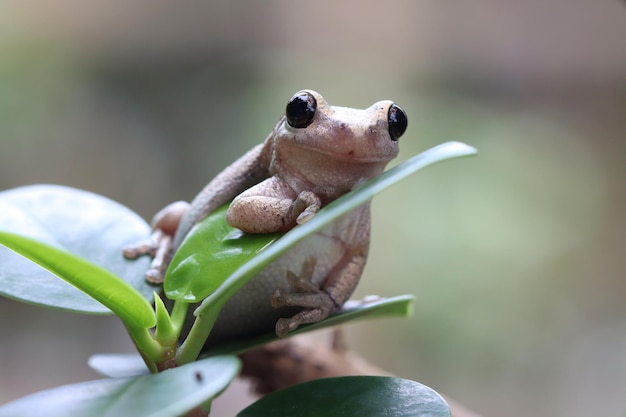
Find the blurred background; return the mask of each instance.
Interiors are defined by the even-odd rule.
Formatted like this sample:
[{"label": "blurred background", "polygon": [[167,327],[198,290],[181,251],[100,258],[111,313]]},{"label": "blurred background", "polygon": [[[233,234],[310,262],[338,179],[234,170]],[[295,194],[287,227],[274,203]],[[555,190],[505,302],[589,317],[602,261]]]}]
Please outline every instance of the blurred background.
[{"label": "blurred background", "polygon": [[[321,92],[330,104],[362,108],[382,99],[394,99],[409,115],[409,130],[401,139],[399,162],[445,140],[459,140],[479,148],[480,156],[447,162],[418,173],[375,198],[371,255],[357,295],[410,293],[418,296],[413,318],[356,324],[347,328],[351,346],[385,369],[428,385],[486,416],[624,416],[626,412],[626,163],[626,5],[618,0],[440,1],[286,1],[148,2],[55,0],[0,3],[0,190],[33,183],[58,183],[93,191],[119,201],[147,218],[170,201],[190,198],[228,163],[267,137],[294,91],[307,87]],[[90,354],[98,352],[133,352],[133,348],[117,318],[72,315],[0,299],[0,403],[45,388],[99,377],[85,365]],[[215,415],[233,415],[245,405],[245,387],[238,386],[216,406]]]}]

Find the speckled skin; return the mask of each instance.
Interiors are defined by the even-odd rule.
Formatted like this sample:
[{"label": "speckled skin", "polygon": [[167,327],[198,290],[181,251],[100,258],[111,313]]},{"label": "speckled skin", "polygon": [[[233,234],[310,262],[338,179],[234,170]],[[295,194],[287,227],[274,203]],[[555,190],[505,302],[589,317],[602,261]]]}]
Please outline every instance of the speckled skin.
[{"label": "speckled skin", "polygon": [[[382,172],[387,164],[398,152],[397,138],[390,138],[388,116],[392,101],[380,101],[363,110],[331,106],[315,91],[303,90],[315,98],[317,105],[312,123],[302,128],[292,128],[284,115],[266,140],[233,163],[210,182],[187,207],[176,206],[176,211],[165,209],[154,220],[155,229],[163,229],[165,234],[175,234],[171,250],[175,250],[193,226],[217,208],[232,200],[226,217],[230,225],[251,233],[284,232],[309,219],[319,209],[363,182]],[[340,308],[354,291],[364,267],[368,252],[370,231],[370,208],[368,202],[300,243],[284,254],[244,287],[225,306],[218,319],[208,343],[256,335],[276,327],[277,334],[284,335],[301,324],[319,321]],[[312,260],[316,263],[310,278],[302,266]],[[288,270],[303,279],[299,283],[286,280]],[[284,289],[284,296],[272,295],[277,288]]]}]

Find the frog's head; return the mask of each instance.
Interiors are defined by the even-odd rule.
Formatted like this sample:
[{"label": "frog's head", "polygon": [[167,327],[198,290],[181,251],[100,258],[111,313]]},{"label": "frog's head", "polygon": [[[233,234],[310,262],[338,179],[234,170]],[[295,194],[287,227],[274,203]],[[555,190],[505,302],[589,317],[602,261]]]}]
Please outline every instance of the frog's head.
[{"label": "frog's head", "polygon": [[407,129],[407,118],[405,112],[393,102],[388,100],[377,102],[365,109],[358,109],[330,106],[320,94],[311,90],[303,90],[294,94],[287,104],[285,115],[278,124],[274,134],[277,142],[281,142],[285,148],[296,147],[323,154],[329,158],[356,163],[385,163],[398,156],[398,140]]}]

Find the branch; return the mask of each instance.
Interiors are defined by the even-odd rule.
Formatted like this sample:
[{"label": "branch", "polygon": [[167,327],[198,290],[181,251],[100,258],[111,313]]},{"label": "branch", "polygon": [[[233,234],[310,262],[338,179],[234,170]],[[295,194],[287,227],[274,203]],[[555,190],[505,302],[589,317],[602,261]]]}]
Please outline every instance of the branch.
[{"label": "branch", "polygon": [[[355,375],[365,375],[394,376],[389,372],[369,363],[353,351],[347,349],[342,339],[341,333],[336,330],[333,335],[333,341],[329,344],[323,344],[313,340],[310,336],[304,335],[271,343],[241,354],[240,357],[243,363],[242,376],[251,379],[255,394],[264,395],[282,389],[295,384],[321,378]],[[480,417],[479,415],[466,409],[455,401],[444,396],[451,410],[451,417]]]}]

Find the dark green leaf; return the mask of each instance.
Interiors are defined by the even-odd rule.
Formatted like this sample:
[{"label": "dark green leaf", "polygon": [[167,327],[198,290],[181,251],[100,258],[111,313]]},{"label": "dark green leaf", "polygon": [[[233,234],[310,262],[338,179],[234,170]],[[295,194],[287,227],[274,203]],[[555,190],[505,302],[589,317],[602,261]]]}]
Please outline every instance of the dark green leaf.
[{"label": "dark green leaf", "polygon": [[0,417],[19,417],[43,415],[47,417],[116,417],[123,416],[166,417],[182,415],[213,398],[223,391],[237,375],[240,367],[239,360],[231,355],[202,360],[156,374],[145,375],[131,378],[105,379],[54,388],[24,397],[0,407]]},{"label": "dark green leaf", "polygon": [[291,416],[306,417],[354,417],[373,416],[396,417],[449,417],[450,413],[447,405],[440,395],[428,387],[413,381],[398,378],[366,376],[350,376],[335,378],[321,379],[296,385],[266,396],[239,413],[236,417],[287,417]]},{"label": "dark green leaf", "polygon": [[228,206],[224,206],[209,215],[192,229],[175,255],[168,270],[164,286],[164,290],[168,298],[188,302],[199,302],[218,288],[228,276],[244,263],[255,256],[277,238],[278,234],[245,234],[239,230],[231,227],[226,222],[225,217]]},{"label": "dark green leaf", "polygon": [[[121,249],[125,245],[146,239],[151,231],[145,221],[127,208],[106,198],[89,192],[57,185],[34,185],[0,192],[0,230],[14,233],[28,237],[74,254],[104,268],[128,282],[147,299],[152,298],[154,288],[145,283],[143,275],[149,264],[148,258],[131,261],[122,258]],[[0,294],[18,300],[71,311],[99,314],[111,313],[107,308],[56,276],[4,247],[0,246]]]},{"label": "dark green leaf", "polygon": [[[290,336],[334,326],[358,320],[379,318],[396,317],[406,317],[412,315],[412,305],[415,298],[411,295],[404,295],[386,298],[367,299],[363,301],[351,300],[344,305],[341,311],[317,323],[303,325],[293,332],[289,333]],[[278,339],[274,331],[258,337],[216,346],[203,351],[203,355],[236,354]]]}]

